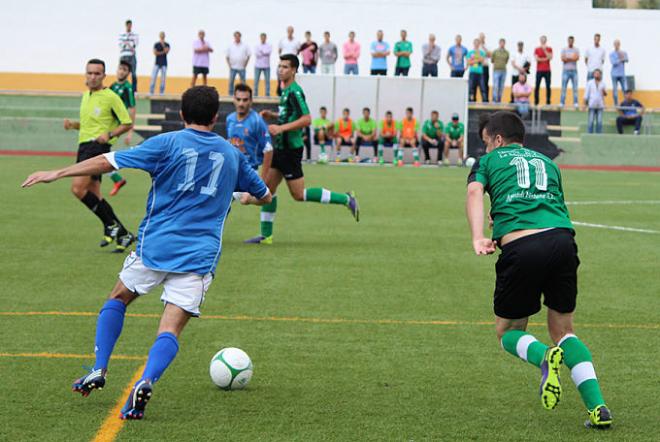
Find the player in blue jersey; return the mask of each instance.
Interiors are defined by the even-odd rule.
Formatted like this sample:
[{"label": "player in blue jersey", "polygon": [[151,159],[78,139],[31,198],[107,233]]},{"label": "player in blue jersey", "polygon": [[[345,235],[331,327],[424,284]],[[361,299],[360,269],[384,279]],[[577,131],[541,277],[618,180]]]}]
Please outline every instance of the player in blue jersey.
[{"label": "player in blue jersey", "polygon": [[64,177],[98,175],[122,168],[142,169],[151,175],[152,184],[147,203],[146,215],[139,228],[137,250],[126,258],[119,279],[98,316],[95,345],[96,360],[92,371],[74,382],[73,390],[85,396],[105,385],[108,361],[122,329],[126,308],[131,302],[162,284],[164,289],[161,298],[165,305],[155,342],[151,348],[142,377],[135,385],[120,415],[121,419],[141,419],[152,392],[152,385],[159,380],[178,352],[178,337],[191,317],[199,316],[201,304],[212,280],[221,253],[222,233],[234,191],[244,191],[241,203],[263,205],[272,201],[269,190],[242,154],[224,139],[211,131],[217,120],[219,97],[215,88],[201,86],[188,89],[182,96],[181,116],[185,123],[185,129],[156,136],[132,149],[101,155],[63,169],[31,174],[23,184],[25,188],[41,182],[48,183]]}]

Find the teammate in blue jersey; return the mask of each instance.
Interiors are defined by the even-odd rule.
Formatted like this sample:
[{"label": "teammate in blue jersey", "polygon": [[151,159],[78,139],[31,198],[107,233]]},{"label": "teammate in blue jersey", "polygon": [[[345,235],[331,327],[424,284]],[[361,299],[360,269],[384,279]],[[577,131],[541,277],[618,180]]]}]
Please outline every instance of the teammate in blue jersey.
[{"label": "teammate in blue jersey", "polygon": [[122,168],[142,169],[151,175],[152,185],[147,202],[146,215],[139,228],[137,250],[126,258],[119,279],[98,316],[95,343],[95,362],[93,370],[74,382],[73,390],[85,396],[105,385],[109,358],[122,330],[126,308],[131,302],[162,284],[164,289],[161,298],[165,305],[155,342],[151,348],[142,377],[135,385],[120,415],[121,419],[141,419],[152,392],[152,385],[159,380],[178,352],[178,337],[191,316],[199,316],[201,304],[212,280],[221,253],[222,233],[234,190],[245,192],[240,200],[244,204],[264,205],[272,201],[269,190],[242,154],[224,139],[211,131],[217,120],[219,97],[215,88],[201,86],[192,88],[183,93],[181,115],[186,129],[157,136],[132,149],[101,155],[63,169],[31,174],[23,184],[25,188],[41,182],[48,183],[64,177],[98,175]]},{"label": "teammate in blue jersey", "polygon": [[228,115],[226,119],[227,140],[247,156],[252,166],[255,170],[262,166],[260,174],[264,180],[270,168],[273,152],[273,147],[267,125],[261,116],[255,111],[251,109],[252,101],[252,90],[247,84],[240,84],[235,87],[233,100],[236,111]]}]

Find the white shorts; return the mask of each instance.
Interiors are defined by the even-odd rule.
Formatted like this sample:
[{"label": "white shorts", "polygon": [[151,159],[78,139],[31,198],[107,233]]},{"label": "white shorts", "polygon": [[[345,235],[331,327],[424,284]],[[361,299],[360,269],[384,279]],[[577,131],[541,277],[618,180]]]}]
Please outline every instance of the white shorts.
[{"label": "white shorts", "polygon": [[121,282],[131,291],[138,295],[145,295],[162,283],[164,291],[160,299],[165,303],[170,303],[175,305],[195,316],[200,316],[200,308],[214,276],[210,273],[203,276],[195,273],[175,273],[150,269],[144,265],[141,259],[135,252],[131,252],[126,258],[122,270],[119,275]]}]

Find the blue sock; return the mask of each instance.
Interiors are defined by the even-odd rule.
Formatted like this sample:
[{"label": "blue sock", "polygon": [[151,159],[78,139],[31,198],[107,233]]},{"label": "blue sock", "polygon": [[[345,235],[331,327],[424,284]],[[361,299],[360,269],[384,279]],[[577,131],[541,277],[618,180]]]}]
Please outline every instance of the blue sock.
[{"label": "blue sock", "polygon": [[99,314],[97,322],[95,345],[95,350],[96,360],[94,365],[94,369],[107,369],[108,363],[116,342],[120,335],[122,330],[126,308],[125,304],[121,301],[116,299],[111,299],[106,301]]},{"label": "blue sock", "polygon": [[177,337],[173,334],[169,332],[165,332],[158,335],[153,345],[150,350],[147,362],[141,380],[150,379],[154,384],[159,379],[170,364],[175,358],[179,348]]}]

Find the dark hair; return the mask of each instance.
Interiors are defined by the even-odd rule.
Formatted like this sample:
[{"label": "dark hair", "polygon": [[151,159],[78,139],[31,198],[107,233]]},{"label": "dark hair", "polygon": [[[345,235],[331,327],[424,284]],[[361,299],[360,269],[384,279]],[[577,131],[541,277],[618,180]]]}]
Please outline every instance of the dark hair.
[{"label": "dark hair", "polygon": [[388,110],[388,111],[385,112],[385,115],[392,115],[392,112]]},{"label": "dark hair", "polygon": [[88,60],[87,64],[96,64],[101,65],[103,66],[103,70],[105,73],[106,65],[105,67],[105,63],[103,60],[95,58]]},{"label": "dark hair", "polygon": [[601,35],[600,33],[596,33],[595,32],[594,37],[599,37],[600,39]]},{"label": "dark hair", "polygon": [[250,99],[252,99],[253,92],[250,86],[244,83],[240,83],[235,86],[234,91],[234,95],[238,92],[248,92],[250,96]]},{"label": "dark hair", "polygon": [[407,107],[406,110],[406,112],[410,112],[413,113],[413,108],[411,107]]},{"label": "dark hair", "polygon": [[296,55],[292,54],[285,54],[281,56],[280,55],[280,60],[283,61],[289,61],[292,67],[297,71],[298,68],[300,63],[298,58]]},{"label": "dark hair", "polygon": [[125,24],[128,25],[128,24],[132,24],[132,20],[131,19],[127,19],[129,20],[126,20]]},{"label": "dark hair", "polygon": [[568,35],[568,39],[574,39],[574,36],[570,35],[569,37]]},{"label": "dark hair", "polygon": [[211,124],[218,111],[219,105],[219,96],[217,91],[214,87],[202,86],[195,86],[185,91],[182,96],[181,109],[184,121],[189,124],[197,124],[206,126]]},{"label": "dark hair", "polygon": [[132,66],[129,62],[125,60],[121,60],[119,63],[119,66],[124,66],[128,69],[129,73],[132,71]]},{"label": "dark hair", "polygon": [[365,111],[370,112],[370,108],[368,107],[364,107],[363,109],[363,113]]},{"label": "dark hair", "polygon": [[500,135],[506,142],[523,143],[525,132],[525,127],[523,122],[517,114],[509,111],[496,111],[498,112],[481,114],[479,118],[479,136],[483,139],[483,135],[484,129],[489,136],[493,136]]},{"label": "dark hair", "polygon": [[631,89],[627,89],[626,88],[625,93],[631,93],[634,91]]},{"label": "dark hair", "polygon": [[349,108],[345,108],[341,111],[343,112],[350,113],[350,109]]},{"label": "dark hair", "polygon": [[320,109],[322,111],[327,111],[327,108],[325,106],[321,106]]},{"label": "dark hair", "polygon": [[438,114],[440,113],[436,110],[432,110],[431,113],[432,114]]}]

